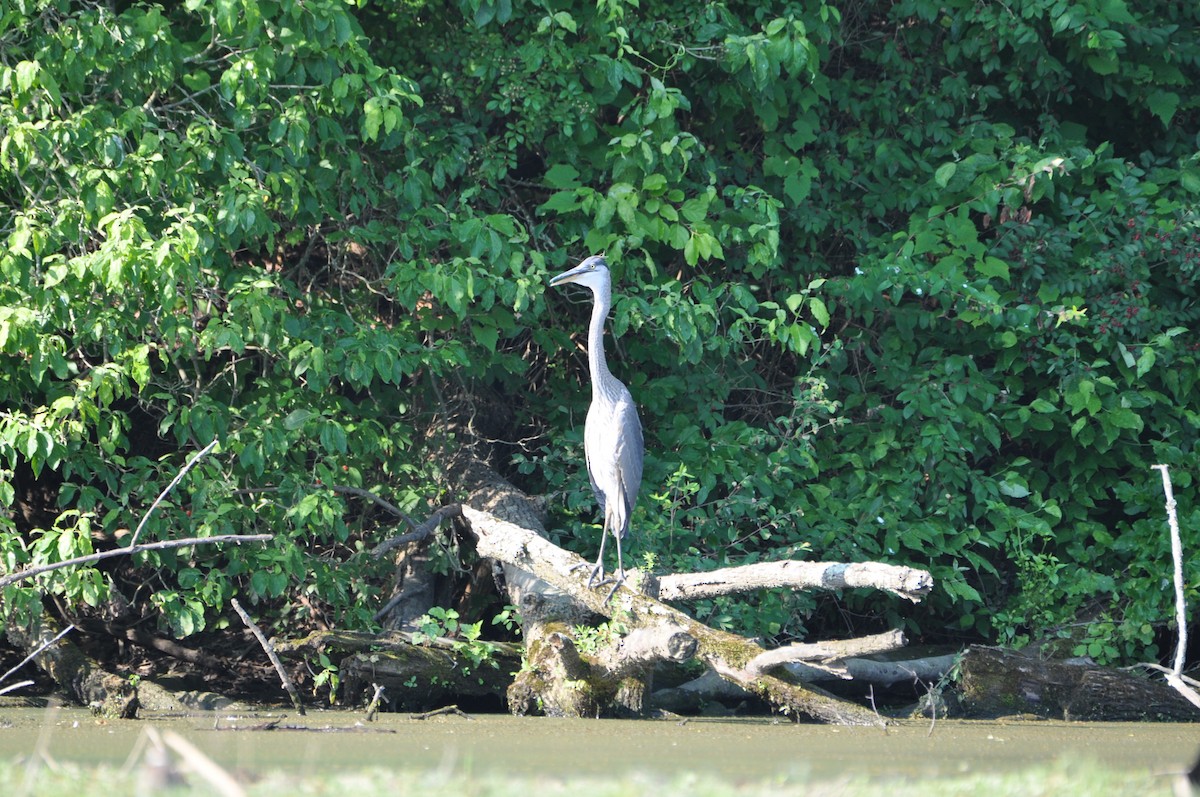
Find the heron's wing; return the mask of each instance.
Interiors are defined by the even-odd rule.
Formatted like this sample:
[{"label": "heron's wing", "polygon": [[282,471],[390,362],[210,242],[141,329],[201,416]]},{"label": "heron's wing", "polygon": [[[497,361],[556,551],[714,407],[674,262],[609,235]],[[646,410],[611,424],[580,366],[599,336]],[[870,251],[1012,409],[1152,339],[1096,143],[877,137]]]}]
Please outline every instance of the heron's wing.
[{"label": "heron's wing", "polygon": [[615,523],[611,528],[617,533],[624,534],[640,487],[643,467],[644,447],[641,425],[632,399],[624,386],[617,383],[610,396],[594,402],[589,410],[585,428],[585,452],[589,475],[602,515],[611,515]]},{"label": "heron's wing", "polygon": [[598,503],[600,517],[604,516],[606,504],[606,498],[605,491],[596,477],[600,476],[603,481],[607,471],[600,456],[600,452],[604,447],[602,441],[597,439],[600,430],[607,427],[607,420],[598,406],[594,402],[589,408],[586,420],[584,437],[585,457],[587,469],[593,493]]},{"label": "heron's wing", "polygon": [[626,390],[616,405],[613,415],[614,424],[616,429],[614,458],[619,496],[624,505],[625,528],[618,529],[619,534],[623,535],[628,525],[628,521],[637,499],[641,484],[644,458],[644,443],[641,425],[635,406],[629,394]]}]

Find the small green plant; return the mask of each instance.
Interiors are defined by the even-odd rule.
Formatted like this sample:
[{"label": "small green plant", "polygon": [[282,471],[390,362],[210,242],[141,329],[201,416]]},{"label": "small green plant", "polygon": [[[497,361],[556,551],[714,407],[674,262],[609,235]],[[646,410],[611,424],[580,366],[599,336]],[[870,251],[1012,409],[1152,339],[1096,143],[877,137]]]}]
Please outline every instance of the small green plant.
[{"label": "small green plant", "polygon": [[583,654],[593,655],[602,648],[612,644],[622,636],[628,633],[628,626],[614,618],[614,619],[594,627],[579,625],[573,626],[572,631],[574,635],[576,648]]},{"label": "small green plant", "polygon": [[432,607],[427,613],[418,618],[415,622],[418,630],[412,633],[412,640],[414,644],[431,644],[435,639],[448,638],[458,633],[460,628],[458,611],[439,607]]},{"label": "small green plant", "polygon": [[492,621],[492,625],[501,625],[509,632],[515,634],[519,634],[521,630],[522,619],[517,608],[509,603],[500,612],[496,614]]},{"label": "small green plant", "polygon": [[[331,661],[325,653],[318,653],[317,666],[313,675],[313,691],[314,697],[320,688],[328,686],[329,692],[329,702],[332,706],[336,701],[338,689],[340,685],[340,675],[338,666]],[[310,672],[314,669],[310,664]]]},{"label": "small green plant", "polygon": [[445,639],[454,651],[471,662],[472,667],[478,668],[484,664],[498,668],[498,664],[494,659],[495,645],[485,640],[480,639],[482,632],[482,621],[471,623],[461,623],[457,610],[438,607],[432,607],[429,612],[416,620],[418,630],[412,633],[413,644],[433,644],[434,640]]}]

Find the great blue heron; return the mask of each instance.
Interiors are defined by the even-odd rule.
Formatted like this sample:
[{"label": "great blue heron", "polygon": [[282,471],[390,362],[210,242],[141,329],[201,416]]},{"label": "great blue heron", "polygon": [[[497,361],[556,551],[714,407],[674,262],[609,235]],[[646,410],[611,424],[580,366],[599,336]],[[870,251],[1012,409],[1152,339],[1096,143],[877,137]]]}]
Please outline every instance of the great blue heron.
[{"label": "great blue heron", "polygon": [[[644,446],[641,426],[636,409],[628,389],[608,371],[603,346],[604,323],[611,306],[611,275],[604,256],[590,256],[573,268],[550,279],[552,287],[573,282],[591,288],[594,301],[589,328],[587,350],[592,390],[592,398],[585,424],[585,451],[588,473],[603,519],[603,530],[598,558],[587,583],[589,587],[611,583],[613,592],[624,581],[621,542],[628,529],[630,518],[640,486],[643,468]],[[609,533],[614,537],[617,554],[617,568],[612,579],[604,579],[603,561],[605,542]]]}]

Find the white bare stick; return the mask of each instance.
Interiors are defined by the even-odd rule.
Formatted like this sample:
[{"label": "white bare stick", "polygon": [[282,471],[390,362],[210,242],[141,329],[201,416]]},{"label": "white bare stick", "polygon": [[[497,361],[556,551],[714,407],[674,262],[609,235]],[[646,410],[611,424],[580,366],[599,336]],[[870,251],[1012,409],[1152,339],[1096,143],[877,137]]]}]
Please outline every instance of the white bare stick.
[{"label": "white bare stick", "polygon": [[183,477],[199,460],[210,452],[217,444],[218,440],[214,438],[210,443],[197,453],[185,464],[171,481],[158,496],[143,516],[133,535],[128,547],[133,549],[150,516],[158,506],[180,481]]},{"label": "white bare stick", "polygon": [[162,741],[171,748],[189,765],[192,770],[203,778],[223,797],[244,797],[245,791],[235,778],[193,744],[172,730],[163,730]]},{"label": "white bare stick", "polygon": [[1165,676],[1167,683],[1175,689],[1186,699],[1200,710],[1200,695],[1186,684],[1182,676],[1174,672],[1168,672]]},{"label": "white bare stick", "polygon": [[23,666],[45,650],[57,642],[68,633],[75,629],[74,624],[70,624],[50,640],[46,641],[37,647],[34,651],[30,653],[20,662],[0,677],[1,684]]},{"label": "white bare stick", "polygon": [[702,598],[758,589],[838,589],[864,587],[887,591],[917,603],[932,589],[933,579],[927,571],[875,562],[847,563],[829,563],[789,560],[732,567],[701,573],[681,573],[664,575],[658,578],[657,598],[666,601]]},{"label": "white bare stick", "polygon": [[0,589],[23,580],[60,569],[81,564],[86,564],[117,556],[125,556],[146,551],[227,542],[235,543],[265,541],[273,539],[273,534],[257,534],[247,535],[230,534],[208,537],[198,537],[143,544],[133,547],[125,547],[74,558],[51,564],[28,569],[0,578]]},{"label": "white bare stick", "polygon": [[1173,665],[1173,672],[1177,677],[1182,672],[1187,644],[1187,616],[1184,589],[1182,545],[1174,495],[1167,464],[1157,464],[1150,467],[1161,472],[1171,539],[1174,568],[1174,580],[1178,636]]},{"label": "white bare stick", "polygon": [[31,680],[26,680],[15,683],[5,687],[0,687],[0,696],[21,688],[33,685],[35,682]]},{"label": "white bare stick", "polygon": [[1182,674],[1187,644],[1187,617],[1183,575],[1183,560],[1181,536],[1177,516],[1176,505],[1168,466],[1164,464],[1156,464],[1151,467],[1161,472],[1172,547],[1176,609],[1176,618],[1178,633],[1177,643],[1172,670],[1166,673],[1166,682],[1196,707],[1200,709],[1200,695],[1186,684]]},{"label": "white bare stick", "polygon": [[747,671],[753,673],[764,673],[775,667],[796,662],[822,662],[826,664],[854,656],[859,656],[902,648],[907,644],[904,635],[901,631],[896,630],[876,635],[848,640],[830,640],[813,643],[799,643],[768,650],[757,656],[744,666]]},{"label": "white bare stick", "polygon": [[304,716],[306,712],[294,683],[281,662],[272,644],[267,638],[259,626],[255,623],[236,598],[231,598],[230,602],[244,623],[256,638],[276,670],[278,675],[294,706],[300,715]]}]

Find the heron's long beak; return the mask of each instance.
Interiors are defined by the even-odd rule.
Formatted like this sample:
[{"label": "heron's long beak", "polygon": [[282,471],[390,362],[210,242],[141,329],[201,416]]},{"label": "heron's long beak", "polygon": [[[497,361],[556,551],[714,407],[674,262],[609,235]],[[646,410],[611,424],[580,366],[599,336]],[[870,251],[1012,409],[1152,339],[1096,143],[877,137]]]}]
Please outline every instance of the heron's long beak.
[{"label": "heron's long beak", "polygon": [[552,278],[549,282],[549,286],[557,286],[565,283],[572,282],[580,275],[589,272],[591,268],[581,263],[575,267]]}]

